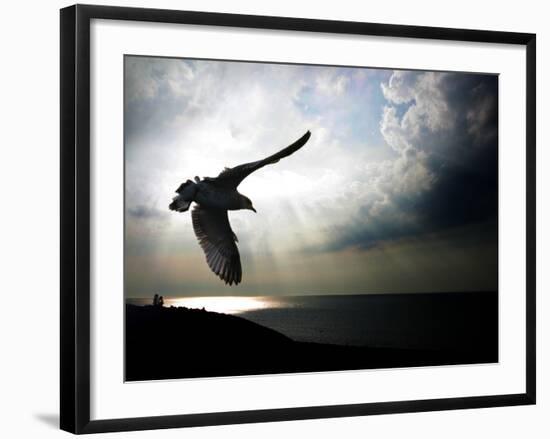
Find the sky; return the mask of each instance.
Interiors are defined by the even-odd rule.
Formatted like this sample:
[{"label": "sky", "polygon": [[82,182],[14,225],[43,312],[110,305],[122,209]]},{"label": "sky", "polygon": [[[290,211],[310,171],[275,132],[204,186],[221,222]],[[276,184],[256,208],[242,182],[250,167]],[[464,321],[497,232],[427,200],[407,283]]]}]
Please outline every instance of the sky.
[{"label": "sky", "polygon": [[[498,77],[493,75],[399,70],[125,56],[125,291],[126,297],[182,296],[348,294],[498,290]],[[238,237],[243,271],[243,283],[229,288],[210,271],[192,229],[190,213],[173,212],[167,208],[179,184],[193,176],[214,177],[223,169],[263,158],[294,142],[309,129],[312,134],[308,143],[293,155],[248,176],[238,189],[252,200],[258,213],[247,210],[229,212],[231,226]]]}]

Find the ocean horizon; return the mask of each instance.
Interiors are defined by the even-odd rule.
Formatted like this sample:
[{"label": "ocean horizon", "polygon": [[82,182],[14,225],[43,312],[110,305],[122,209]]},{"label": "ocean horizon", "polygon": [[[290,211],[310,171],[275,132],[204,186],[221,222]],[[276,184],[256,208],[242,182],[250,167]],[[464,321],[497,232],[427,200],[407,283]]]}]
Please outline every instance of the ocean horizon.
[{"label": "ocean horizon", "polygon": [[[396,293],[341,295],[263,296],[216,296],[164,297],[164,306],[192,308],[238,316],[279,332],[296,341],[339,345],[410,349],[466,349],[473,343],[496,347],[498,343],[498,292],[439,292],[435,293]],[[152,298],[127,298],[125,303],[135,305],[147,305],[152,303]]]}]

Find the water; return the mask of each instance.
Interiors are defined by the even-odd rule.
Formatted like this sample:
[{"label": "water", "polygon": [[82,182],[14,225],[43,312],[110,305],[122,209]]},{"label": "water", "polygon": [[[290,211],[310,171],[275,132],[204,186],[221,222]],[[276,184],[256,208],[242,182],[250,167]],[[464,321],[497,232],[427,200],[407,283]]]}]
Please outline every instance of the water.
[{"label": "water", "polygon": [[[237,315],[280,332],[297,341],[337,344],[341,345],[425,349],[459,348],[471,346],[495,346],[498,340],[498,301],[496,292],[470,292],[464,293],[381,294],[363,295],[298,296],[268,297],[213,297],[167,298],[164,306],[185,306],[189,308],[204,308],[211,311]],[[127,303],[140,304],[151,303],[149,299],[128,299]]]}]

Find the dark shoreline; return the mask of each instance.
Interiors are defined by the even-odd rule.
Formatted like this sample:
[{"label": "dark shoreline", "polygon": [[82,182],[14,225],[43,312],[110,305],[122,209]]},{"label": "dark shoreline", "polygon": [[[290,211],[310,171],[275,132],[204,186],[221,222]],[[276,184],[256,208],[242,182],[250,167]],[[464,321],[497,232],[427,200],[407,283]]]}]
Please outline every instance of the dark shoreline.
[{"label": "dark shoreline", "polygon": [[224,376],[235,376],[265,374],[333,371],[384,368],[483,363],[498,362],[498,349],[496,345],[491,348],[475,344],[475,339],[467,348],[439,350],[428,350],[346,346],[294,341],[280,333],[240,317],[195,309],[168,307],[139,306],[126,304],[125,380],[129,381]]}]

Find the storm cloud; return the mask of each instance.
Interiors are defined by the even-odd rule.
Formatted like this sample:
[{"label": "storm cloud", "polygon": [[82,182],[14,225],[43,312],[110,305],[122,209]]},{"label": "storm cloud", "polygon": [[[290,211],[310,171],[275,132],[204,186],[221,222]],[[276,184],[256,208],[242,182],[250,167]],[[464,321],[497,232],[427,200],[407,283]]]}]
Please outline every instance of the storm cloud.
[{"label": "storm cloud", "polygon": [[381,87],[388,102],[383,111],[380,129],[388,145],[399,154],[395,159],[376,164],[365,184],[377,188],[378,195],[359,206],[352,220],[335,228],[332,233],[336,237],[327,246],[334,250],[354,246],[369,248],[386,241],[439,232],[449,228],[489,221],[496,222],[498,211],[498,86],[497,76],[444,73],[426,73],[397,71]]}]

